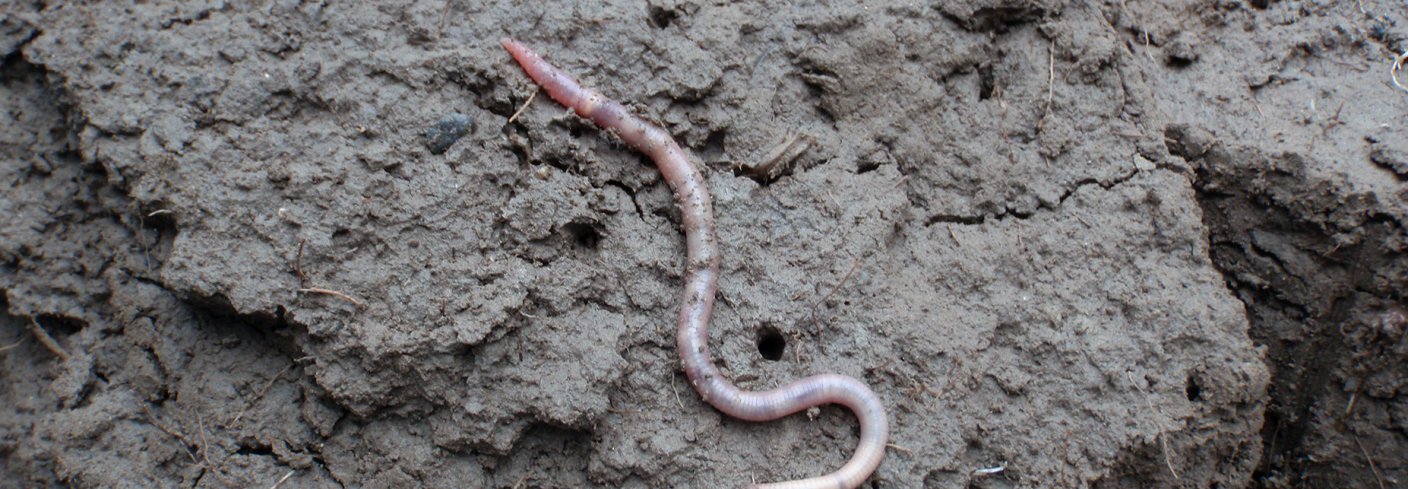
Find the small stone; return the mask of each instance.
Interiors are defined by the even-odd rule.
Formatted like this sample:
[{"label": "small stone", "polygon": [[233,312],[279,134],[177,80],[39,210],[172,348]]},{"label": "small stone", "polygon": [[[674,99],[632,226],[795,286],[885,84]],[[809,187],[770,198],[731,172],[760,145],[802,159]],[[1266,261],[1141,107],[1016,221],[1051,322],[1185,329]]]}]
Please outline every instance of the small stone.
[{"label": "small stone", "polygon": [[1157,168],[1157,165],[1152,161],[1138,154],[1134,155],[1134,165],[1138,171],[1151,171]]},{"label": "small stone", "polygon": [[1198,160],[1207,153],[1217,142],[1216,137],[1210,132],[1200,127],[1180,123],[1168,125],[1165,129],[1165,143],[1169,152],[1190,161]]},{"label": "small stone", "polygon": [[1371,161],[1378,165],[1391,170],[1401,177],[1408,177],[1408,151],[1388,145],[1380,144],[1375,144],[1371,150],[1370,157]]},{"label": "small stone", "polygon": [[469,132],[474,123],[470,116],[459,113],[451,113],[438,121],[425,132],[426,146],[432,154],[441,154],[448,150],[455,142]]},{"label": "small stone", "polygon": [[1185,31],[1174,35],[1166,45],[1164,50],[1166,57],[1168,63],[1177,66],[1185,66],[1191,64],[1199,59],[1199,49],[1201,42],[1196,33]]}]

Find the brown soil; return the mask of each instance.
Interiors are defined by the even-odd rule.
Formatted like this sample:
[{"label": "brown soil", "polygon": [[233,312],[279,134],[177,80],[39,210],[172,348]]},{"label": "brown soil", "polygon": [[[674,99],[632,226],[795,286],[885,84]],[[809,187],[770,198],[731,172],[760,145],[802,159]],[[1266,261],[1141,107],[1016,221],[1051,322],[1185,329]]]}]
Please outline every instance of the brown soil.
[{"label": "brown soil", "polygon": [[719,363],[741,386],[760,390],[819,371],[849,374],[870,383],[890,409],[893,445],[868,488],[967,487],[1399,487],[1408,483],[1408,91],[1392,84],[1389,67],[1408,47],[1408,6],[1401,2],[979,0],[923,6],[665,2],[524,3],[520,2],[321,3],[171,2],[0,5],[0,182],[0,477],[0,487],[724,487],[827,473],[848,458],[858,435],[851,414],[834,406],[760,425],[725,418],[693,394],[679,369],[672,336],[684,256],[677,208],[649,161],[542,96],[510,122],[536,89],[497,44],[508,34],[667,128],[701,163],[715,196],[725,260],[712,336]]}]

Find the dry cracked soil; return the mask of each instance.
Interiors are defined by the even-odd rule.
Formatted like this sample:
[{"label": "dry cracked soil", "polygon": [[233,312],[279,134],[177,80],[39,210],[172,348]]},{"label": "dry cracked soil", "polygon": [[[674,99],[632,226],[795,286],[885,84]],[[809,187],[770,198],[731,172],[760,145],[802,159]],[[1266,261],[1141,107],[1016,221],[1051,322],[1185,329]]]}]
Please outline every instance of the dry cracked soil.
[{"label": "dry cracked soil", "polygon": [[971,2],[556,2],[58,2],[0,1],[0,429],[0,487],[712,488],[817,475],[837,468],[853,450],[858,431],[850,412],[830,406],[765,424],[730,420],[704,403],[683,379],[672,337],[684,263],[679,210],[649,161],[540,94],[497,43],[511,35],[668,130],[694,156],[714,193],[724,259],[712,339],[718,364],[745,389],[766,389],[819,371],[862,378],[889,407],[891,446],[866,488],[1404,487],[1408,482],[1408,95],[1394,69],[1408,50],[1408,6],[1401,1],[1147,0],[979,0]]}]

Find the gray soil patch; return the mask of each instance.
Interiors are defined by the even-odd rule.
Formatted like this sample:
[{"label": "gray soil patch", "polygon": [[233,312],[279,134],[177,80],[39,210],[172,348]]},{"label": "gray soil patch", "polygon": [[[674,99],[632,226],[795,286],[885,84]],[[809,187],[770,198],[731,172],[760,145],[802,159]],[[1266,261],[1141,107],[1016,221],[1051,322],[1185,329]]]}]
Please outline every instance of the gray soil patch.
[{"label": "gray soil patch", "polygon": [[695,155],[714,193],[724,259],[712,341],[720,367],[745,389],[766,389],[813,373],[836,372],[864,379],[889,407],[893,446],[866,487],[1393,487],[1408,483],[1408,176],[1408,93],[1389,82],[1392,59],[1408,49],[1408,6],[1398,2],[1103,2],[988,0],[919,6],[702,4],[690,2],[532,5],[526,2],[25,4],[0,6],[0,216],[0,487],[728,487],[828,473],[848,458],[858,437],[852,415],[833,406],[763,424],[728,419],[697,398],[679,369],[672,331],[684,263],[678,208],[649,161],[541,95],[536,90],[497,43],[508,34],[664,127]]}]

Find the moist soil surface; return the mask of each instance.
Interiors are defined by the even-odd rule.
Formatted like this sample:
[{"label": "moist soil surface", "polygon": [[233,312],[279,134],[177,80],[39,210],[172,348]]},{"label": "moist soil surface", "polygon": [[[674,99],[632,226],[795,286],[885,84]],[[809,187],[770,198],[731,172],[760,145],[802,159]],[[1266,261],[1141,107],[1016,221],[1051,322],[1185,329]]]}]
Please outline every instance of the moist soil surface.
[{"label": "moist soil surface", "polygon": [[728,419],[701,400],[682,375],[673,335],[685,264],[678,206],[649,160],[542,95],[498,44],[510,35],[665,129],[693,154],[713,193],[724,262],[710,340],[718,365],[744,389],[768,389],[817,372],[861,378],[888,406],[892,444],[865,488],[1401,487],[1408,482],[1408,236],[1408,91],[1395,82],[1394,61],[1408,49],[1408,6],[1399,1],[1014,1],[897,3],[449,2],[3,2],[0,13],[0,360],[0,487],[334,487],[389,488],[731,487],[824,474],[842,465],[859,439],[853,415],[832,405],[763,424]]}]

